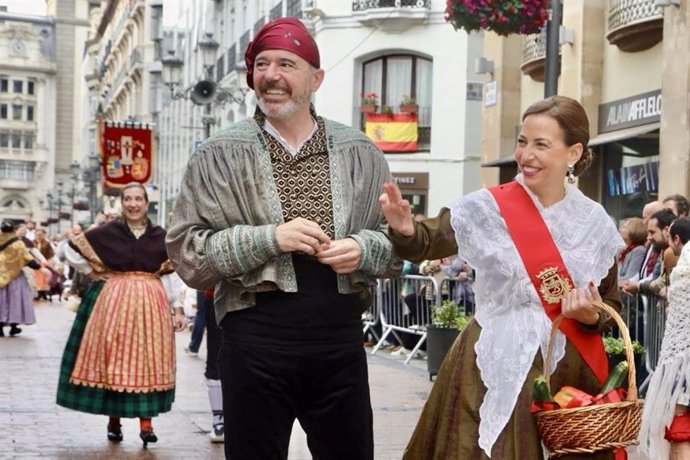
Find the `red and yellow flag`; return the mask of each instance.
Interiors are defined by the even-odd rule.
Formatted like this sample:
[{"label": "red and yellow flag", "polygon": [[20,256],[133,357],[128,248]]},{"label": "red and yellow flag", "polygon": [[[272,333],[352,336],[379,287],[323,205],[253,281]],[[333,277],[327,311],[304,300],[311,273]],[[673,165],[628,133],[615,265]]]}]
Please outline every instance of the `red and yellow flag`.
[{"label": "red and yellow flag", "polygon": [[376,144],[383,152],[408,152],[417,150],[418,128],[417,113],[399,113],[387,114],[371,113],[366,115],[365,132]]}]

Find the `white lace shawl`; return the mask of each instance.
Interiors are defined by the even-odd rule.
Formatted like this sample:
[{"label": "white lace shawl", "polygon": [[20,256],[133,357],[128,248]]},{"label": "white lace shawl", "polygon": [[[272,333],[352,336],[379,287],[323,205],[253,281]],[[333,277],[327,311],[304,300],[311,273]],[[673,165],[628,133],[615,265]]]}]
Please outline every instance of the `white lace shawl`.
[{"label": "white lace shawl", "polygon": [[664,430],[672,421],[675,407],[681,394],[690,392],[690,242],[684,246],[677,264],[671,273],[668,293],[667,318],[659,359],[646,394],[639,440],[640,444],[639,450],[646,453],[653,459],[664,459],[670,456],[670,443],[664,439]]},{"label": "white lace shawl", "polygon": [[[476,270],[474,289],[476,305],[476,319],[482,328],[475,350],[482,382],[488,389],[480,408],[479,445],[490,458],[492,447],[511,416],[520,391],[539,347],[545,357],[551,323],[509,234],[494,198],[488,190],[483,189],[456,200],[451,207],[451,224],[454,229],[460,257]],[[550,232],[576,287],[586,287],[590,280],[598,285],[614,264],[614,257],[624,245],[622,238],[602,206],[586,197],[575,187],[567,185],[565,199],[545,209],[533,194],[525,187],[541,214]],[[565,354],[565,337],[559,332],[556,336],[552,366],[556,365]],[[524,187],[522,175],[515,178]]]}]

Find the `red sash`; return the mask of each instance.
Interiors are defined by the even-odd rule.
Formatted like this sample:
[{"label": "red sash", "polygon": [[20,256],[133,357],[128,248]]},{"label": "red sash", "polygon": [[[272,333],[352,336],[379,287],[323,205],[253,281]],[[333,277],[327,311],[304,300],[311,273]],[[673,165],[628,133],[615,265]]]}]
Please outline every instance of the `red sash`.
[{"label": "red sash", "polygon": [[[489,188],[497,203],[512,239],[549,318],[553,321],[561,312],[561,299],[574,285],[550,233],[540,214],[529,196],[520,184],[514,181],[509,183]],[[560,323],[559,328],[578,351],[584,360],[592,370],[602,385],[608,376],[608,361],[600,334],[588,332],[581,329],[574,319],[564,318]]]}]

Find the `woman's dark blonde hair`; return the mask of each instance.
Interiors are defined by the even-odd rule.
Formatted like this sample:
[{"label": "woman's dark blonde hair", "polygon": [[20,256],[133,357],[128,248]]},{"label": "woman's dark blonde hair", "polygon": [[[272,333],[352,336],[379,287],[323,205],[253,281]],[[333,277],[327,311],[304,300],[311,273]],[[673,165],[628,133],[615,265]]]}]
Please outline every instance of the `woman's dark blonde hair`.
[{"label": "woman's dark blonde hair", "polygon": [[632,217],[627,219],[623,222],[623,226],[627,229],[628,233],[628,237],[633,244],[638,245],[645,245],[647,238],[647,228],[642,218],[636,217]]},{"label": "woman's dark blonde hair", "polygon": [[581,158],[574,166],[574,175],[578,176],[589,167],[593,160],[592,152],[588,148],[588,144],[590,139],[589,130],[589,121],[586,112],[580,103],[572,98],[555,95],[532,104],[523,114],[522,119],[523,123],[525,118],[530,115],[545,115],[551,117],[556,121],[563,132],[564,139],[564,143],[569,147],[579,143],[583,146],[583,152]]}]

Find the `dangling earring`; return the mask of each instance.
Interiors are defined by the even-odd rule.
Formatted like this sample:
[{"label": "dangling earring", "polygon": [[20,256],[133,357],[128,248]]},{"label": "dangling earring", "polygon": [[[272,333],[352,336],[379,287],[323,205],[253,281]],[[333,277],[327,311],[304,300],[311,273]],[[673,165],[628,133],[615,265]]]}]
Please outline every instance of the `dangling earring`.
[{"label": "dangling earring", "polygon": [[567,169],[567,177],[568,183],[573,184],[577,181],[574,175],[574,165],[570,164],[568,164]]}]

